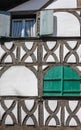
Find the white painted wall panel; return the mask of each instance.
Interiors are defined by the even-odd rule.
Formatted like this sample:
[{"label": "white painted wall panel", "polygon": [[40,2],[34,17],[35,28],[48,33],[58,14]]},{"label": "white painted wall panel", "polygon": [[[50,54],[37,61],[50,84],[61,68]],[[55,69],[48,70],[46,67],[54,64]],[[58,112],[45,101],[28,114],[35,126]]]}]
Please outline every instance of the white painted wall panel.
[{"label": "white painted wall panel", "polygon": [[77,6],[77,0],[53,0],[54,2],[49,5],[46,9],[50,9],[49,8],[51,9],[58,8],[76,8]]},{"label": "white painted wall panel", "polygon": [[16,67],[12,67],[5,72],[0,79],[0,96],[6,95],[10,95],[25,96],[37,96],[38,94],[37,84],[37,80],[35,76],[32,71],[31,71],[25,67],[21,66],[14,66]]},{"label": "white painted wall panel", "polygon": [[59,13],[54,13],[54,16],[56,16],[57,22],[53,24],[55,25],[53,26],[56,26],[57,30],[54,30],[57,32],[53,34],[56,34],[56,36],[80,36],[80,24],[78,20],[73,14],[65,12],[57,12]]}]

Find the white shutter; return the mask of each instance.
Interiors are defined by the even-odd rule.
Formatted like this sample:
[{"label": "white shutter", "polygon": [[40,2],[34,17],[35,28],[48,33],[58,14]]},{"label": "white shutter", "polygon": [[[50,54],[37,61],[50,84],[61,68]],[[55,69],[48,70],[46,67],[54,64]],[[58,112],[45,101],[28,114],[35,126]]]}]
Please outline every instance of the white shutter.
[{"label": "white shutter", "polygon": [[0,36],[9,37],[10,35],[10,13],[4,11],[0,11]]},{"label": "white shutter", "polygon": [[52,35],[53,33],[53,10],[44,10],[46,11],[41,11],[40,14],[40,35]]}]

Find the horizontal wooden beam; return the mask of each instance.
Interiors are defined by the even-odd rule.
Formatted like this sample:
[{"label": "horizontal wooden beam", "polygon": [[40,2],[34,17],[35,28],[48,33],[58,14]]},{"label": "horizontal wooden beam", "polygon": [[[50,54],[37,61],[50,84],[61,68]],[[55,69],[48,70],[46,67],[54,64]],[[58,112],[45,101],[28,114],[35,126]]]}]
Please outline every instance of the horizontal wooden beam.
[{"label": "horizontal wooden beam", "polygon": [[0,42],[4,42],[15,41],[20,41],[18,42],[27,41],[40,41],[38,42],[43,41],[51,41],[64,40],[71,40],[69,41],[74,40],[81,40],[81,37],[80,36],[76,37],[61,37],[47,36],[44,36],[40,37],[34,37],[22,38],[24,37],[18,38],[6,37],[2,37],[0,38]]},{"label": "horizontal wooden beam", "polygon": [[56,127],[43,127],[39,126],[41,127],[28,126],[7,126],[3,127],[5,126],[0,126],[0,130],[81,130],[81,127],[60,127],[62,126]]}]

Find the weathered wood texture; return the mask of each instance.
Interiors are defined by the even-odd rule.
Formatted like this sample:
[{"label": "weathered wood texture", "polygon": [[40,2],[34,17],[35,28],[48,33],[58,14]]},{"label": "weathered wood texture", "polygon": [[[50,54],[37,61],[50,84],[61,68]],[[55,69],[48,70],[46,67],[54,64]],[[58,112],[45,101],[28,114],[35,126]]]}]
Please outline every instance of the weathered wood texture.
[{"label": "weathered wood texture", "polygon": [[80,8],[81,8],[81,0],[77,0],[77,7]]},{"label": "weathered wood texture", "polygon": [[31,126],[33,127],[23,126],[13,126],[15,127],[11,126],[9,127],[0,127],[0,130],[81,130],[81,128],[79,127],[35,127]]}]

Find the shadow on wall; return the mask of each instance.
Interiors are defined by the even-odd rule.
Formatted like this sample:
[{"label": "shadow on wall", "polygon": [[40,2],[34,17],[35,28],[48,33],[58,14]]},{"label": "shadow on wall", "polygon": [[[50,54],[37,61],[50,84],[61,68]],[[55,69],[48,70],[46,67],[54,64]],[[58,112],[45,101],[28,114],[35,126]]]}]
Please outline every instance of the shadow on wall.
[{"label": "shadow on wall", "polygon": [[53,34],[55,36],[57,36],[57,17],[55,15],[53,18],[53,29],[54,27]]}]

